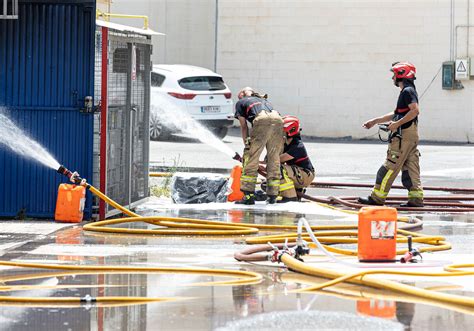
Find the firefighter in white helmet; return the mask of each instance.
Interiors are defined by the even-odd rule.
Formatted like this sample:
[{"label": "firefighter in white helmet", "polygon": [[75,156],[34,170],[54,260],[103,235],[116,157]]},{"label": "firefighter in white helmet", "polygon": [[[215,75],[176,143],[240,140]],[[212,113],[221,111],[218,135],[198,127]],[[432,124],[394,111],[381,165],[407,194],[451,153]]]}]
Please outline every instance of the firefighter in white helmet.
[{"label": "firefighter in white helmet", "polygon": [[[235,107],[236,111],[234,116],[239,120],[241,127],[241,132],[245,147],[243,155],[243,167],[241,179],[241,189],[244,194],[243,199],[235,203],[240,204],[252,205],[255,204],[255,187],[257,182],[259,159],[265,147],[267,151],[267,203],[271,204],[275,203],[278,195],[280,182],[280,164],[279,157],[283,148],[284,137],[283,134],[283,121],[278,112],[274,110],[272,105],[267,99],[267,95],[262,95],[255,92],[251,87],[245,87],[239,92],[238,96],[239,100]],[[247,122],[251,122],[252,128],[250,131]]]}]

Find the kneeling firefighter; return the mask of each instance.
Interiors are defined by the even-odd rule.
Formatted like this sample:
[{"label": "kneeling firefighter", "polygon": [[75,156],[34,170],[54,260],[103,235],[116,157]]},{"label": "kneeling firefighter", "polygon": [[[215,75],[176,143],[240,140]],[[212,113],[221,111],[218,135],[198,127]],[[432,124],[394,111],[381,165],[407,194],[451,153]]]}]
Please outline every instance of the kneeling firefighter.
[{"label": "kneeling firefighter", "polygon": [[[255,188],[257,181],[259,161],[260,156],[265,147],[267,151],[267,203],[271,204],[275,203],[278,195],[280,182],[280,162],[279,157],[283,148],[284,139],[283,130],[283,121],[278,112],[274,110],[272,105],[267,99],[267,95],[261,95],[249,87],[245,87],[239,92],[238,96],[239,100],[236,105],[235,117],[239,120],[241,127],[241,133],[245,145],[242,162],[243,166],[241,180],[240,178],[241,190],[244,194],[243,199],[235,202],[238,204],[255,205]],[[247,121],[251,123],[252,129],[250,133]]]},{"label": "kneeling firefighter", "polygon": [[403,207],[423,207],[423,190],[421,185],[419,159],[420,154],[418,150],[419,135],[418,134],[418,117],[419,113],[418,100],[418,95],[414,84],[416,69],[413,64],[406,62],[395,62],[392,66],[391,70],[393,74],[392,78],[395,85],[401,90],[395,111],[380,117],[369,120],[363,124],[364,128],[369,129],[376,124],[382,123],[390,121],[387,128],[391,132],[388,146],[387,157],[384,163],[377,172],[376,182],[371,195],[366,198],[359,198],[359,202],[363,204],[376,205],[383,205],[390,189],[399,172],[402,171],[402,184],[408,191],[408,203],[400,205]]},{"label": "kneeling firefighter", "polygon": [[280,155],[281,171],[282,178],[280,184],[280,195],[282,199],[276,202],[298,201],[297,192],[303,193],[305,188],[309,186],[315,177],[315,170],[310,160],[300,135],[300,131],[301,131],[299,119],[293,116],[283,116],[283,127],[286,137],[286,141],[284,147],[283,154]]}]

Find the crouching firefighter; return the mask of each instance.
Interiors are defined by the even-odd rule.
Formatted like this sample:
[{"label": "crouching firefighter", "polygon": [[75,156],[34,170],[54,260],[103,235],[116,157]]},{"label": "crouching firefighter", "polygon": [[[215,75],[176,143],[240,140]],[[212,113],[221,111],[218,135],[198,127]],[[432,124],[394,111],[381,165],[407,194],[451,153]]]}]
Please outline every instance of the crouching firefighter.
[{"label": "crouching firefighter", "polygon": [[[267,99],[267,95],[261,95],[249,87],[241,89],[238,95],[239,100],[236,105],[235,118],[239,119],[242,137],[245,145],[242,162],[243,166],[240,184],[244,196],[242,200],[235,202],[238,204],[255,205],[255,187],[257,182],[259,159],[265,147],[267,151],[267,186],[266,190],[267,196],[267,203],[271,204],[275,203],[279,192],[280,178],[280,155],[282,151],[284,142],[283,127],[283,121],[278,112],[274,110],[272,105]],[[251,133],[246,121],[251,122],[252,128]]]},{"label": "crouching firefighter", "polygon": [[419,140],[418,131],[418,118],[419,112],[418,99],[418,95],[414,84],[416,69],[413,64],[406,62],[397,62],[392,65],[393,79],[394,84],[401,90],[395,111],[380,117],[369,120],[363,124],[364,128],[369,129],[375,125],[380,123],[389,122],[387,129],[391,132],[388,146],[387,157],[384,163],[378,171],[374,188],[370,196],[366,198],[359,198],[359,202],[363,204],[374,205],[383,205],[393,183],[399,172],[402,171],[402,184],[408,191],[408,203],[399,205],[402,207],[423,207],[423,190],[421,185],[419,160],[420,154],[418,150],[418,144]]},{"label": "crouching firefighter", "polygon": [[282,203],[292,201],[298,201],[297,192],[304,193],[305,188],[311,184],[315,176],[315,171],[306,150],[300,135],[300,124],[299,119],[293,116],[283,116],[283,129],[285,133],[286,139],[283,152],[280,156],[282,178],[280,184],[280,195],[282,199],[276,201]]}]

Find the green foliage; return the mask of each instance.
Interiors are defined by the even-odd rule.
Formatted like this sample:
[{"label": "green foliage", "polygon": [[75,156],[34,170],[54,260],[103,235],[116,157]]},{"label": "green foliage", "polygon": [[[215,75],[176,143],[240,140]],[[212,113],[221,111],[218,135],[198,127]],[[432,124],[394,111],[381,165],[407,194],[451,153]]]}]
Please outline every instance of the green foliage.
[{"label": "green foliage", "polygon": [[179,154],[178,157],[173,160],[173,164],[168,170],[171,176],[166,177],[162,177],[157,180],[161,183],[154,185],[150,186],[150,192],[151,196],[162,197],[170,197],[171,195],[170,185],[172,177],[178,170],[181,172],[186,172],[188,169],[184,167],[184,161],[180,160]]}]

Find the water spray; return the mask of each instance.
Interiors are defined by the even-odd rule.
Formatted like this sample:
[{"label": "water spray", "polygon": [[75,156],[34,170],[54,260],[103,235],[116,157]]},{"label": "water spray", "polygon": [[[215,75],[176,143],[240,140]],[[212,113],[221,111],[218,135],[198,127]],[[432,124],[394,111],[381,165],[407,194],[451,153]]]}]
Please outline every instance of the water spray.
[{"label": "water spray", "polygon": [[50,153],[40,144],[31,137],[25,132],[9,118],[5,114],[2,107],[0,107],[0,149],[2,144],[19,155],[41,163],[46,166],[52,169],[57,169],[60,165]]}]

